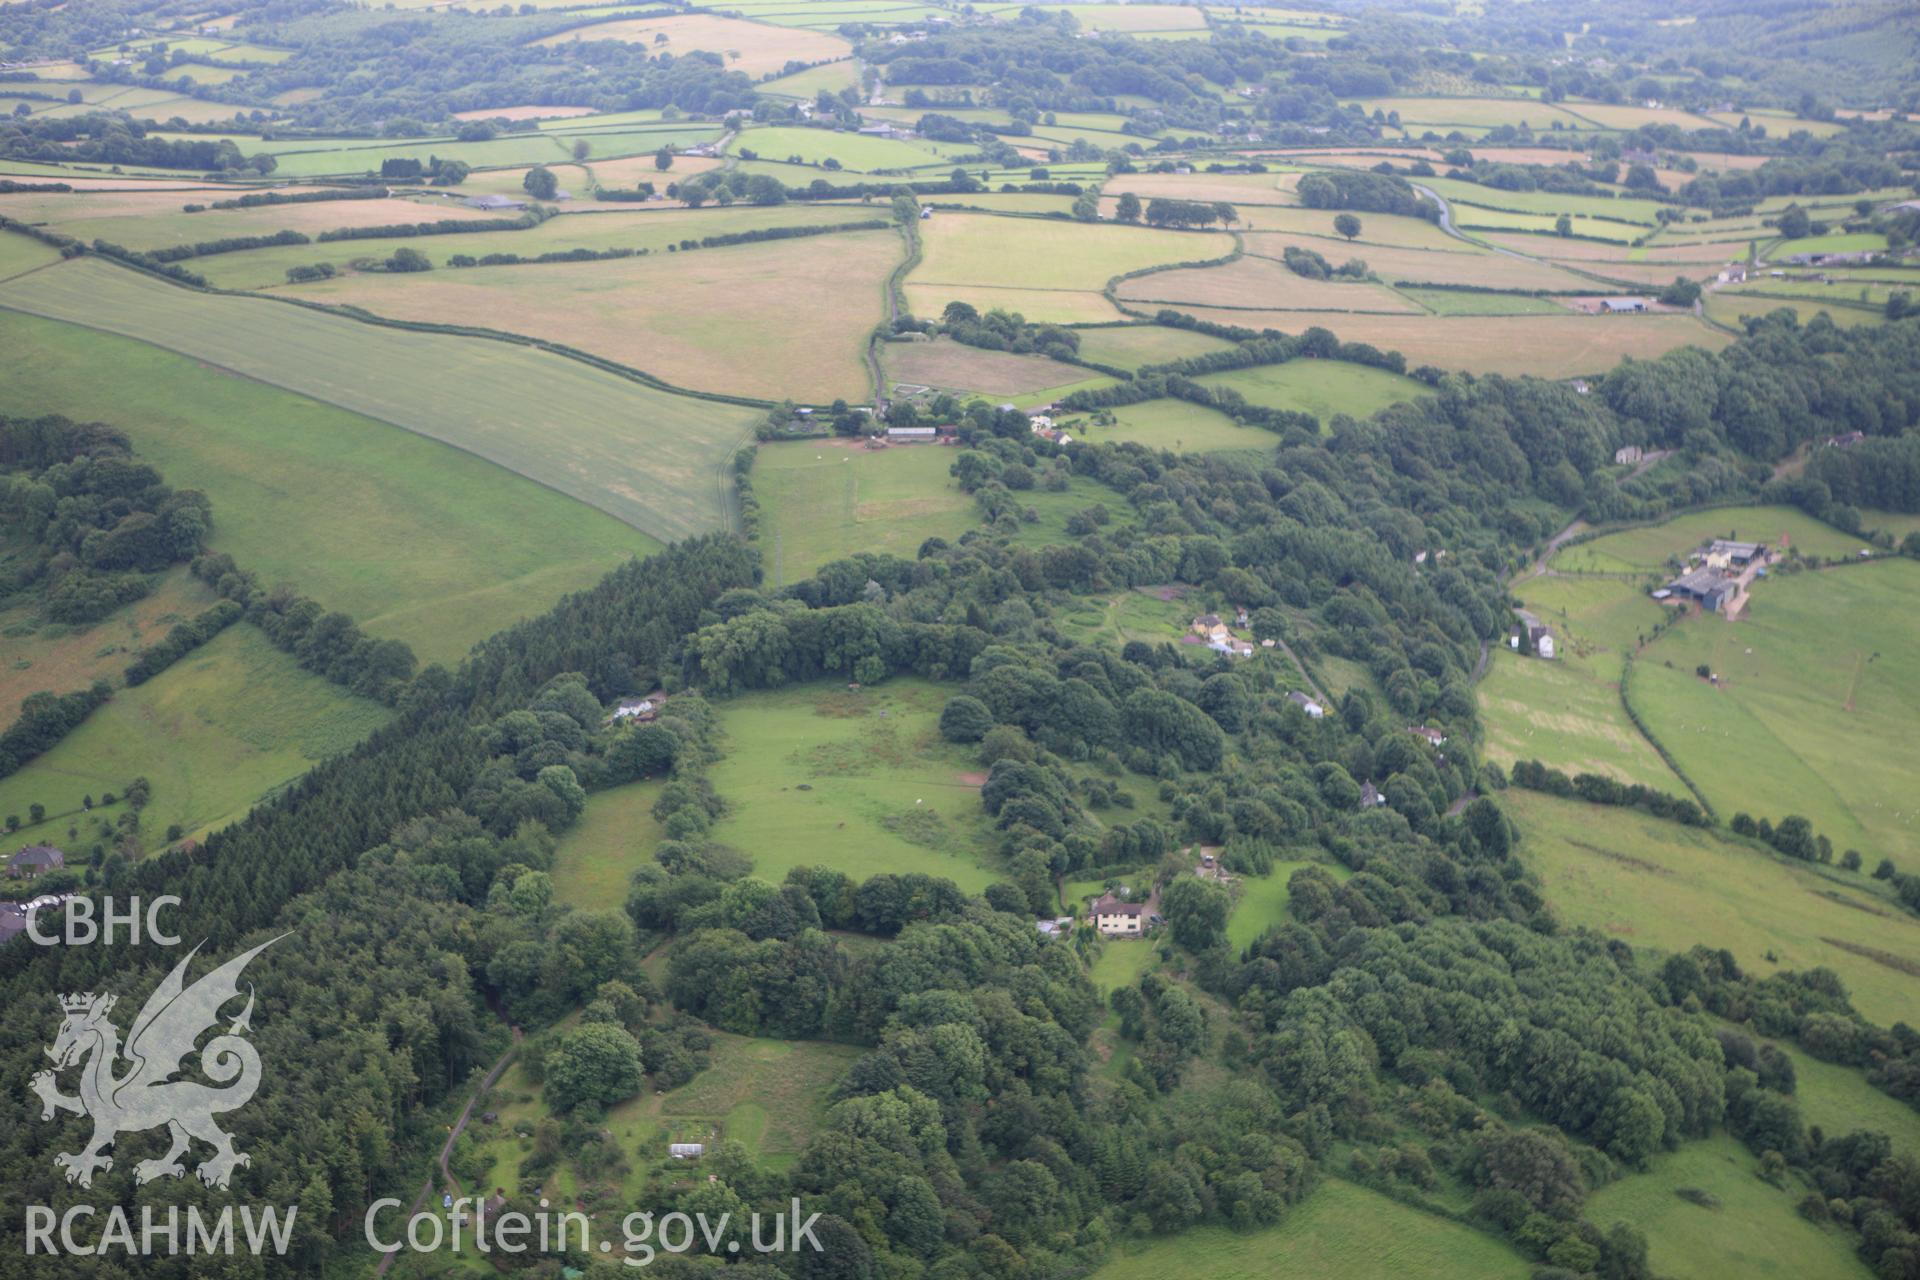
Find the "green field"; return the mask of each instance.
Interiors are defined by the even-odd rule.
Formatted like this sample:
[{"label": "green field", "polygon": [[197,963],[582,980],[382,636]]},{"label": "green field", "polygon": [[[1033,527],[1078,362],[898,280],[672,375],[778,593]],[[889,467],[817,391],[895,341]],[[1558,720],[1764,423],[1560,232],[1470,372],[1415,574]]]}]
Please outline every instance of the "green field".
[{"label": "green field", "polygon": [[[757,415],[753,410],[668,394],[576,361],[511,344],[373,326],[268,301],[198,294],[88,256],[0,285],[0,306],[136,338],[451,444],[607,512],[649,535],[668,541],[723,526],[726,462]],[[395,548],[396,554],[418,556],[417,548]],[[484,415],[466,408],[485,404]]]},{"label": "green field", "polygon": [[859,552],[886,553],[911,560],[927,537],[956,538],[980,522],[973,498],[960,490],[948,474],[956,453],[937,445],[897,446],[874,452],[844,439],[825,442],[794,442],[763,446],[757,454],[752,479],[764,520],[759,538],[771,581],[777,586],[806,577],[827,563]]},{"label": "green field", "polygon": [[560,838],[552,873],[555,901],[584,910],[615,910],[624,904],[632,872],[641,867],[655,865],[653,854],[662,833],[650,810],[660,790],[660,784],[641,781],[594,793],[580,821]]},{"label": "green field", "polygon": [[1564,924],[1588,927],[1641,948],[1676,952],[1700,944],[1729,950],[1744,969],[1760,977],[1824,966],[1839,974],[1861,1014],[1882,1025],[1910,1018],[1920,991],[1920,921],[1908,915],[1863,875],[1824,874],[1743,842],[1622,808],[1602,808],[1510,788],[1500,799],[1522,832],[1521,859],[1541,877],[1548,901]]},{"label": "green field", "polygon": [[[1777,821],[1788,813],[1804,816],[1840,850],[1859,849],[1870,868],[1886,855],[1904,867],[1920,862],[1920,816],[1912,799],[1920,746],[1911,728],[1920,716],[1920,563],[1899,559],[1818,572],[1776,575],[1756,584],[1742,619],[1730,625],[1718,616],[1700,616],[1668,631],[1648,648],[1637,669],[1631,697],[1638,712],[1725,817],[1740,809]],[[1716,686],[1693,674],[1703,663],[1721,678]]]},{"label": "green field", "polygon": [[1196,380],[1211,386],[1232,388],[1255,405],[1311,413],[1325,424],[1341,413],[1358,418],[1368,417],[1389,405],[1432,395],[1432,389],[1409,377],[1366,366],[1327,360],[1297,360],[1203,376]]},{"label": "green field", "polygon": [[1176,399],[1157,399],[1111,409],[1115,422],[1110,425],[1096,424],[1091,418],[1075,417],[1059,419],[1075,440],[1102,443],[1134,442],[1177,452],[1205,452],[1233,449],[1271,450],[1279,438],[1271,431],[1238,423],[1218,410]]},{"label": "green field", "polygon": [[231,554],[268,584],[290,582],[329,608],[346,612],[370,634],[408,641],[422,661],[456,662],[473,644],[512,622],[538,613],[632,556],[658,550],[659,542],[600,511],[473,455],[365,416],[130,339],[0,310],[0,413],[58,413],[121,427],[172,484],[207,492],[214,507],[213,549]]},{"label": "green field", "polygon": [[1521,1256],[1494,1237],[1413,1208],[1355,1184],[1330,1177],[1275,1226],[1245,1233],[1222,1227],[1200,1228],[1124,1248],[1094,1273],[1096,1280],[1158,1280],[1173,1275],[1185,1280],[1273,1280],[1277,1277],[1298,1277],[1302,1280],[1446,1280],[1467,1275],[1479,1280],[1526,1277],[1532,1269]]},{"label": "green field", "polygon": [[[1459,201],[1491,209],[1555,216],[1562,213],[1618,223],[1634,223],[1648,229],[1656,224],[1658,211],[1671,206],[1647,199],[1568,195],[1552,192],[1514,192],[1457,179],[1423,178],[1420,183],[1450,201]],[[1624,240],[1640,233],[1633,227],[1622,226],[1614,233]]]},{"label": "green field", "polygon": [[916,139],[911,141],[808,128],[775,126],[744,130],[728,148],[735,155],[751,150],[761,160],[821,166],[828,158],[838,161],[844,170],[863,172],[911,169],[942,164],[946,155],[963,153],[970,148],[949,146]]},{"label": "green field", "polygon": [[1687,795],[1685,785],[1665,764],[1624,713],[1617,689],[1619,657],[1599,660],[1592,667],[1564,658],[1548,660],[1520,656],[1502,648],[1494,654],[1477,692],[1486,735],[1486,759],[1506,767],[1518,760],[1539,760],[1568,774],[1593,773],[1642,784],[1670,794]]},{"label": "green field", "polygon": [[1237,951],[1243,951],[1270,928],[1286,921],[1290,896],[1287,879],[1296,871],[1307,866],[1317,866],[1342,882],[1352,874],[1347,868],[1334,864],[1310,861],[1281,861],[1275,863],[1270,874],[1263,877],[1245,876],[1240,879],[1239,888],[1227,929],[1228,943]]},{"label": "green field", "polygon": [[1232,345],[1224,340],[1187,330],[1148,324],[1086,328],[1079,331],[1081,357],[1093,362],[1133,370],[1145,365],[1175,361],[1226,349]]},{"label": "green field", "polygon": [[1774,1045],[1790,1059],[1794,1068],[1796,1084],[1795,1095],[1807,1124],[1821,1126],[1827,1135],[1836,1136],[1863,1130],[1888,1134],[1898,1151],[1920,1150],[1920,1112],[1869,1083],[1861,1069],[1819,1060],[1790,1042],[1773,1041]]},{"label": "green field", "polygon": [[995,881],[988,819],[980,804],[974,754],[943,741],[935,728],[940,709],[955,690],[918,681],[895,680],[856,692],[828,683],[754,695],[723,706],[724,758],[710,770],[711,780],[732,808],[713,828],[712,839],[751,855],[757,876],[776,884],[794,865],[828,865],[859,881],[883,872],[918,871],[952,880],[971,893]]},{"label": "green field", "polygon": [[810,1041],[784,1041],[716,1033],[711,1065],[692,1081],[660,1099],[660,1115],[673,1140],[703,1141],[691,1131],[701,1129],[741,1142],[767,1165],[782,1168],[796,1157],[824,1119],[833,1086],[861,1053],[859,1046]]},{"label": "green field", "polygon": [[1152,644],[1165,642],[1181,633],[1191,616],[1191,611],[1179,600],[1162,600],[1142,589],[1126,589],[1105,597],[1075,597],[1064,614],[1054,619],[1063,631],[1082,643],[1098,644],[1117,649],[1136,639]]},{"label": "green field", "polygon": [[[1799,1280],[1804,1277],[1867,1277],[1870,1273],[1858,1259],[1845,1231],[1810,1223],[1793,1209],[1806,1188],[1791,1180],[1780,1189],[1757,1176],[1757,1158],[1729,1136],[1686,1143],[1680,1150],[1654,1155],[1649,1171],[1631,1175],[1590,1195],[1584,1215],[1603,1229],[1623,1221],[1647,1235],[1650,1264],[1656,1274],[1676,1280],[1716,1280],[1730,1276]],[[1676,1194],[1682,1187],[1705,1191],[1720,1200],[1717,1209],[1700,1206]]]},{"label": "green field", "polygon": [[1553,299],[1522,294],[1411,288],[1405,288],[1397,291],[1438,315],[1563,315],[1568,308]]},{"label": "green field", "polygon": [[1681,556],[1713,538],[1736,538],[1798,548],[1805,555],[1827,558],[1852,555],[1864,543],[1789,507],[1728,507],[1685,514],[1661,523],[1629,529],[1563,548],[1552,558],[1552,569],[1575,573],[1618,573],[1651,574],[1664,572],[1671,557]]},{"label": "green field", "polygon": [[[153,795],[140,820],[145,847],[161,848],[168,828],[177,823],[187,835],[201,835],[245,815],[253,803],[326,757],[351,747],[389,718],[385,708],[353,696],[300,668],[249,624],[236,624],[144,685],[119,692],[51,750],[0,783],[0,813],[26,816],[30,803],[42,803],[51,816],[42,827],[28,827],[22,835],[85,850],[95,842],[115,843],[81,818],[83,797],[122,792],[135,777],[147,777]],[[79,827],[78,837],[66,836],[70,825]]]}]

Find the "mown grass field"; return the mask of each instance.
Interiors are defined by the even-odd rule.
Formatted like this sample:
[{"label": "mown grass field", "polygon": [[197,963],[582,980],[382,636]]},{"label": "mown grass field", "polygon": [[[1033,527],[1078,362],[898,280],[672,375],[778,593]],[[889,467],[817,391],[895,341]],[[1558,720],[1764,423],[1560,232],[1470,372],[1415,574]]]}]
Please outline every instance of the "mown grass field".
[{"label": "mown grass field", "polygon": [[991,865],[989,822],[980,804],[974,754],[941,740],[936,727],[940,710],[953,690],[921,681],[897,680],[855,692],[833,682],[762,693],[723,706],[724,758],[711,768],[710,779],[732,808],[713,828],[711,838],[751,855],[757,876],[776,883],[795,865],[831,866],[859,881],[883,872],[918,871],[952,880],[971,893],[1000,878]]},{"label": "mown grass field", "polygon": [[1414,314],[1420,308],[1390,289],[1366,281],[1318,280],[1300,276],[1274,259],[1248,255],[1222,265],[1163,271],[1126,280],[1116,289],[1116,296],[1137,311],[1152,312],[1163,306],[1203,306],[1223,308],[1318,309]]},{"label": "mown grass field", "polygon": [[1159,1280],[1170,1275],[1189,1280],[1272,1280],[1277,1276],[1333,1280],[1373,1280],[1386,1276],[1415,1280],[1445,1280],[1469,1274],[1479,1280],[1519,1279],[1530,1274],[1530,1263],[1497,1238],[1413,1208],[1345,1180],[1327,1178],[1276,1226],[1241,1233],[1222,1227],[1206,1227],[1119,1248],[1107,1263],[1093,1273],[1097,1280]]},{"label": "mown grass field", "polygon": [[[1632,690],[1633,706],[1724,815],[1741,810],[1776,821],[1790,813],[1804,816],[1840,850],[1859,849],[1870,868],[1884,855],[1906,868],[1920,859],[1920,811],[1911,782],[1920,770],[1920,743],[1911,729],[1920,713],[1920,631],[1920,565],[1905,560],[1772,577],[1756,585],[1741,621],[1730,624],[1717,616],[1698,616],[1662,635],[1643,654]],[[1720,677],[1717,687],[1694,674],[1704,664]]]},{"label": "mown grass field", "polygon": [[104,678],[118,684],[123,671],[140,649],[158,643],[172,626],[203,611],[217,599],[213,591],[180,567],[167,572],[152,593],[93,624],[78,626],[41,622],[29,601],[0,610],[0,639],[4,639],[5,661],[0,664],[0,727],[12,722],[22,699],[37,691],[64,693],[88,687],[96,679]]},{"label": "mown grass field", "polygon": [[536,615],[566,593],[586,587],[630,556],[658,550],[660,543],[604,512],[458,449],[356,413],[129,338],[0,310],[0,412],[34,414],[56,405],[74,420],[107,422],[127,432],[140,452],[174,485],[210,494],[216,519],[210,542],[270,583],[290,582],[329,608],[349,613],[369,634],[406,640],[423,661],[456,662],[471,645],[519,618]]},{"label": "mown grass field", "polygon": [[1299,333],[1313,326],[1327,327],[1344,341],[1360,341],[1404,354],[1410,368],[1424,364],[1473,372],[1563,378],[1606,371],[1626,357],[1649,359],[1686,344],[1718,350],[1732,339],[1686,315],[1592,316],[1478,316],[1386,315],[1329,311],[1242,310],[1182,305],[1176,310],[1215,323]]},{"label": "mown grass field", "polygon": [[[250,625],[236,624],[144,685],[119,692],[51,750],[0,783],[0,814],[27,815],[30,803],[44,804],[50,820],[22,834],[86,851],[98,840],[112,849],[115,841],[80,819],[83,797],[123,792],[133,778],[145,776],[152,785],[152,799],[142,815],[142,836],[149,850],[163,846],[167,828],[177,823],[187,835],[200,836],[243,816],[256,801],[326,757],[349,748],[386,721],[390,712],[305,672]],[[77,839],[65,835],[71,825],[80,829]],[[112,821],[122,809],[105,814]]]},{"label": "mown grass field", "polygon": [[1541,877],[1548,901],[1562,921],[1658,951],[1683,951],[1697,944],[1727,948],[1745,970],[1759,976],[1825,965],[1840,976],[1861,1013],[1883,1026],[1910,1017],[1920,994],[1920,977],[1893,965],[1920,966],[1920,924],[1863,876],[1827,875],[1738,840],[1620,808],[1603,808],[1510,788],[1500,799],[1522,832],[1521,860]]},{"label": "mown grass field", "polygon": [[703,1140],[689,1131],[703,1129],[740,1142],[770,1167],[783,1167],[792,1162],[825,1119],[832,1088],[862,1052],[859,1046],[815,1041],[791,1041],[716,1034],[711,1065],[687,1084],[660,1099],[661,1124],[673,1133],[673,1140]]},{"label": "mown grass field", "polygon": [[637,782],[593,793],[579,822],[564,834],[557,847],[552,875],[555,901],[590,912],[622,908],[633,870],[654,864],[653,854],[662,834],[650,811],[662,784],[655,782]]},{"label": "mown grass field", "polygon": [[[142,339],[239,374],[323,400],[455,446],[607,512],[648,534],[667,541],[723,525],[723,472],[728,459],[757,416],[757,411],[664,393],[576,361],[511,344],[372,326],[270,301],[201,295],[88,256],[0,285],[0,306]],[[395,547],[392,554],[419,557],[418,547]],[[464,406],[486,404],[484,416]]]},{"label": "mown grass field", "polygon": [[1320,866],[1336,879],[1344,881],[1352,874],[1348,869],[1337,864],[1301,860],[1276,862],[1270,874],[1264,877],[1244,876],[1239,879],[1239,890],[1228,922],[1227,941],[1237,951],[1243,951],[1269,929],[1286,921],[1290,895],[1287,886],[1289,877],[1296,871],[1311,865]]},{"label": "mown grass field", "polygon": [[1415,379],[1372,367],[1327,360],[1298,360],[1203,376],[1197,380],[1206,385],[1231,388],[1254,404],[1311,413],[1327,424],[1336,414],[1364,418],[1392,404],[1432,396],[1432,389]]},{"label": "mown grass field", "polygon": [[[1715,1280],[1729,1276],[1798,1280],[1803,1277],[1868,1277],[1843,1230],[1810,1223],[1793,1209],[1806,1189],[1790,1179],[1784,1188],[1765,1183],[1757,1174],[1757,1158],[1731,1137],[1718,1136],[1653,1156],[1648,1172],[1633,1174],[1591,1194],[1584,1215],[1604,1229],[1616,1222],[1626,1222],[1647,1236],[1650,1264],[1656,1274],[1678,1280]],[[1717,1209],[1694,1204],[1676,1193],[1684,1187],[1705,1191],[1720,1200]]]},{"label": "mown grass field", "polygon": [[[1232,249],[1231,238],[1221,234],[995,217],[991,215],[943,213],[922,223],[923,257],[908,279],[909,296],[919,314],[937,315],[949,299],[964,298],[984,310],[995,305],[1025,314],[1029,320],[1072,321],[1119,318],[1099,292],[1115,276],[1161,264],[1221,257]],[[1012,280],[1018,287],[1000,287]]]},{"label": "mown grass field", "polygon": [[1593,288],[1593,282],[1553,265],[1475,249],[1456,239],[1449,248],[1430,248],[1365,245],[1346,246],[1311,235],[1262,230],[1246,235],[1247,253],[1279,263],[1289,246],[1318,252],[1336,266],[1350,258],[1364,259],[1375,276],[1388,283],[1402,282],[1467,285],[1491,289],[1580,291]]},{"label": "mown grass field", "polygon": [[987,350],[940,337],[930,342],[892,342],[882,347],[882,359],[889,382],[948,390],[963,396],[971,394],[1000,398],[1044,391],[1096,379],[1103,385],[1110,381],[1088,369],[1056,361],[1040,355]]},{"label": "mown grass field", "polygon": [[1604,657],[1591,667],[1561,657],[1551,661],[1519,656],[1503,648],[1494,653],[1476,694],[1486,731],[1485,758],[1504,767],[1517,761],[1536,759],[1570,774],[1588,772],[1643,784],[1671,794],[1686,795],[1684,783],[1672,773],[1626,715],[1618,694],[1619,656]]},{"label": "mown grass field", "polygon": [[887,553],[911,560],[927,537],[940,536],[953,540],[979,522],[972,496],[962,492],[948,474],[957,452],[938,445],[909,445],[869,451],[850,440],[789,442],[761,446],[756,456],[752,479],[762,510],[761,548],[771,582],[778,585],[803,579],[828,562],[862,552]]},{"label": "mown grass field", "polygon": [[[885,317],[885,281],[904,249],[893,230],[870,230],[607,261],[465,268],[418,273],[370,273],[301,287],[299,296],[320,302],[356,306],[383,316],[432,323],[461,318],[587,351],[693,390],[824,403],[840,398],[863,402],[870,388],[862,351],[869,332]],[[823,278],[836,282],[831,290],[818,287]]]},{"label": "mown grass field", "polygon": [[[599,251],[620,248],[664,254],[684,240],[764,230],[777,227],[835,225],[878,218],[874,210],[835,206],[806,209],[743,206],[694,210],[675,205],[656,208],[592,207],[550,219],[534,227],[422,237],[367,238],[248,250],[196,260],[193,267],[217,287],[239,289],[284,288],[295,296],[305,296],[306,286],[288,286],[286,269],[299,265],[331,264],[338,271],[352,271],[356,262],[378,263],[405,246],[423,253],[439,269],[456,253],[479,258],[492,253],[511,253],[530,258],[547,253],[582,248]],[[419,206],[412,216],[397,221],[466,216],[465,206]],[[666,181],[682,177],[681,166],[691,161],[677,160]],[[657,183],[662,177],[645,158],[645,169]],[[571,166],[555,166],[561,181],[570,181],[567,171]],[[625,162],[595,163],[596,172]],[[517,193],[521,181],[517,176],[507,186]],[[805,242],[779,242],[792,249]]]}]

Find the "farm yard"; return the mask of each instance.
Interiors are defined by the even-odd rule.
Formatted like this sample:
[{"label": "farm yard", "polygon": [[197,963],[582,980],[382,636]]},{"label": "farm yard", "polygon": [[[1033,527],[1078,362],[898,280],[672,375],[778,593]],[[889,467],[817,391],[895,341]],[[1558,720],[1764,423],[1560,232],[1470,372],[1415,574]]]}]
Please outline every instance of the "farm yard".
[{"label": "farm yard", "polygon": [[[753,422],[752,410],[665,393],[574,360],[517,345],[368,325],[270,301],[197,294],[97,260],[81,259],[0,284],[0,307],[132,337],[453,445],[607,512],[661,540],[722,526],[726,517],[718,473]],[[484,419],[462,413],[457,406],[472,395],[481,395],[492,410]]]}]

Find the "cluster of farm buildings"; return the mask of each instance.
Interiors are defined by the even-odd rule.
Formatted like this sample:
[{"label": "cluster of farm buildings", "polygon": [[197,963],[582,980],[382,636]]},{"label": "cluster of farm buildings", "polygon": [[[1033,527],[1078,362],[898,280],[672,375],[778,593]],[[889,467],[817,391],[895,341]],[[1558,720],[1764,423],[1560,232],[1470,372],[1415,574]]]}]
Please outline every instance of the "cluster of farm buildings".
[{"label": "cluster of farm buildings", "polygon": [[1682,607],[1697,603],[1704,611],[1721,613],[1729,618],[1737,616],[1744,608],[1749,587],[1756,578],[1765,575],[1774,553],[1762,543],[1714,539],[1690,555],[1687,570],[1651,593],[1656,601]]}]

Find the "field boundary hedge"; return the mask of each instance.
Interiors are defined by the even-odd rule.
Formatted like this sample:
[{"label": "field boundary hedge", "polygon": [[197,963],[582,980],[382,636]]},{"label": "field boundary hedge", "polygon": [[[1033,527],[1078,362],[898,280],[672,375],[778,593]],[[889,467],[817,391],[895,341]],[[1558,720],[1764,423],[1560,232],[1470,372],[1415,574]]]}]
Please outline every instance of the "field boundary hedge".
[{"label": "field boundary hedge", "polygon": [[1719,815],[1706,795],[1639,715],[1631,702],[1630,689],[1636,656],[1629,652],[1624,659],[1619,685],[1621,704],[1630,721],[1668,767],[1687,787],[1712,823],[1720,825]]}]

